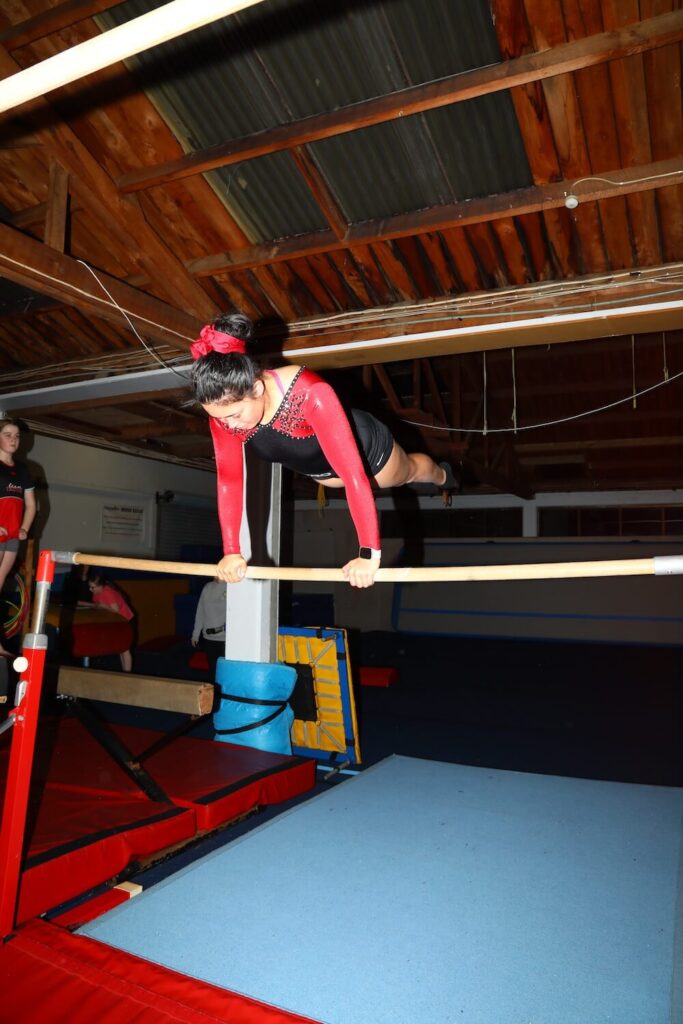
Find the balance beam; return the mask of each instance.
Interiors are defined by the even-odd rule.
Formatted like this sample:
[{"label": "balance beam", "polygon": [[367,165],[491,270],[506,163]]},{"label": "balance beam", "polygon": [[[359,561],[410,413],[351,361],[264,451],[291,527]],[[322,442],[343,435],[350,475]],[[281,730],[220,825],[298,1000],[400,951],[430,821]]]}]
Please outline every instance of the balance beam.
[{"label": "balance beam", "polygon": [[57,693],[65,696],[179,713],[195,716],[209,715],[213,709],[215,688],[213,684],[157,677],[63,666],[59,668]]},{"label": "balance beam", "polygon": [[[375,575],[375,583],[457,582],[554,579],[625,576],[636,575],[670,575],[683,574],[683,555],[644,557],[638,559],[526,564],[405,568],[380,568]],[[216,565],[140,559],[66,552],[53,552],[54,561],[103,567],[207,577],[216,577]],[[253,580],[273,580],[315,582],[348,582],[340,569],[269,566],[248,566],[245,578]]]}]

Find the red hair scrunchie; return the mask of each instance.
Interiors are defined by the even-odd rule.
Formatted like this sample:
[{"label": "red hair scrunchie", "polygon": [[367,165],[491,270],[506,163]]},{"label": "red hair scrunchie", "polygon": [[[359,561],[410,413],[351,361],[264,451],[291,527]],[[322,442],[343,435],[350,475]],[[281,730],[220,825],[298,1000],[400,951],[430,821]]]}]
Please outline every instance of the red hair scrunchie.
[{"label": "red hair scrunchie", "polygon": [[212,325],[206,325],[202,329],[197,340],[190,345],[190,352],[193,360],[197,360],[213,351],[223,354],[236,353],[244,354],[246,350],[246,342],[233,336],[217,330]]}]

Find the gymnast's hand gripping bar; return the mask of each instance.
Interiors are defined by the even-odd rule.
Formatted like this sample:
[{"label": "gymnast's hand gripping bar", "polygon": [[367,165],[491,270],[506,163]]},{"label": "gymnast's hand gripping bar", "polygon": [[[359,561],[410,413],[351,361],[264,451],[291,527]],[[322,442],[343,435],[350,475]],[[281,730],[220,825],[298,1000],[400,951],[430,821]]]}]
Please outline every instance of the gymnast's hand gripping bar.
[{"label": "gymnast's hand gripping bar", "polygon": [[[637,559],[525,564],[471,566],[436,566],[412,568],[380,568],[375,575],[375,583],[459,582],[556,579],[640,575],[666,575],[683,574],[683,555],[650,557]],[[208,564],[150,560],[74,552],[51,552],[55,562],[186,575],[216,577],[216,565]],[[271,580],[327,582],[347,582],[341,569],[269,566],[247,566],[245,578],[253,580]]]}]

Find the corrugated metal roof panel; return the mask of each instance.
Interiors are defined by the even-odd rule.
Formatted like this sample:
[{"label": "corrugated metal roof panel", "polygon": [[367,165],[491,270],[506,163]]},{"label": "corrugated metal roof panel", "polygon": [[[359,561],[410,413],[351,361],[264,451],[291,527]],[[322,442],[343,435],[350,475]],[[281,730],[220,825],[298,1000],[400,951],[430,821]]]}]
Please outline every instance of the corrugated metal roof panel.
[{"label": "corrugated metal roof panel", "polygon": [[322,172],[336,194],[350,223],[409,212],[522,187],[529,184],[530,174],[523,146],[517,132],[508,130],[514,115],[507,96],[489,96],[355,132],[351,135],[331,138],[311,145]]},{"label": "corrugated metal roof panel", "polygon": [[[199,149],[399,89],[498,61],[499,55],[489,5],[483,0],[457,4],[449,0],[380,0],[363,4],[320,2],[315,10],[286,0],[271,0],[134,58],[133,62],[157,106],[187,149]],[[529,184],[530,175],[509,94],[497,94],[325,140],[309,147],[350,223],[431,207]],[[207,178],[250,239],[255,242],[322,230],[328,225],[288,154],[278,153],[213,172]],[[102,17],[110,24],[121,23],[154,7],[150,0],[129,0]]]},{"label": "corrugated metal roof panel", "polygon": [[206,177],[249,238],[254,242],[265,241],[328,229],[329,225],[288,153],[281,152],[209,172]]}]

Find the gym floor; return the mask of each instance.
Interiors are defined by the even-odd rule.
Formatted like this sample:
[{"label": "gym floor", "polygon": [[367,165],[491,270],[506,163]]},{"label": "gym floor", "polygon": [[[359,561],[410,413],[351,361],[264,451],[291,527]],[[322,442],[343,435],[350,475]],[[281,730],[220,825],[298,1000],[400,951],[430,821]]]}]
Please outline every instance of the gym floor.
[{"label": "gym floor", "polygon": [[[401,903],[393,898],[427,861],[410,859],[432,835],[428,864],[439,866],[434,851],[447,851],[439,878],[469,887],[465,892],[427,888],[437,902],[425,918],[425,937],[431,936],[438,907],[460,907],[457,929],[447,914],[438,951],[425,945],[419,968],[431,979],[435,964],[453,966],[441,985],[409,983],[410,999],[429,997],[429,1005],[411,1008],[408,1020],[448,1019],[456,1004],[483,1022],[503,1019],[494,984],[485,988],[492,1006],[481,1004],[481,959],[465,941],[482,924],[481,909],[494,882],[498,894],[491,904],[491,934],[499,934],[501,918],[511,926],[494,958],[484,944],[508,1009],[513,994],[528,1017],[531,1007],[559,1024],[579,1019],[611,1020],[616,1005],[623,1021],[671,1020],[670,977],[677,978],[675,1006],[683,1005],[671,910],[680,887],[677,864],[681,801],[683,720],[680,649],[430,637],[374,633],[350,637],[352,670],[360,665],[397,667],[399,680],[388,688],[357,687],[363,774],[346,789],[345,776],[319,782],[312,793],[248,819],[139,876],[147,894],[93,924],[93,934],[127,950],[142,932],[135,914],[152,923],[153,936],[177,934],[177,927],[160,927],[158,915],[144,916],[151,907],[175,914],[184,892],[195,910],[196,891],[211,893],[211,911],[194,915],[199,923],[212,919],[219,930],[231,919],[239,935],[262,932],[253,928],[251,901],[242,924],[237,923],[233,892],[219,909],[213,901],[242,860],[251,868],[266,836],[263,885],[271,878],[274,839],[281,838],[283,863],[293,858],[296,878],[301,878],[301,845],[291,833],[305,831],[311,862],[303,878],[322,878],[328,892],[330,876],[352,885],[350,895],[387,889],[389,909]],[[404,1006],[389,1003],[395,986],[356,985],[358,959],[349,958],[346,983],[335,946],[329,985],[305,987],[312,970],[294,983],[288,967],[280,988],[264,990],[262,978],[210,976],[213,981],[336,1023],[360,1019],[351,998],[378,998],[375,1020],[400,1021]],[[188,642],[182,641],[163,651],[138,651],[134,670],[145,674],[203,676],[183,669],[192,653]],[[555,948],[546,992],[544,968],[530,975],[509,956],[535,935],[534,957]],[[110,706],[110,718],[161,729],[174,725],[173,716]],[[362,854],[367,836],[390,851],[401,837],[400,876],[387,883],[387,866],[397,858]],[[152,958],[180,970],[196,969],[184,959],[199,946],[186,932],[179,961],[154,948]],[[591,953],[586,943],[586,921],[598,906],[597,922],[617,923],[617,945],[593,927],[588,932],[598,940]],[[330,843],[319,817],[329,824],[333,810],[340,837],[336,871],[330,865]],[[563,971],[568,990],[558,1003],[555,983],[569,934],[573,952]],[[478,854],[484,832],[503,859],[488,867]],[[643,923],[648,915],[647,935],[659,935],[664,948],[645,958]],[[380,928],[382,939],[406,934],[412,918]],[[268,962],[282,949],[291,917],[284,913],[282,929]],[[213,949],[218,966],[232,961],[219,941]],[[582,780],[647,784],[659,788],[617,787]],[[604,951],[609,949],[611,988],[604,985]],[[359,959],[368,965],[379,952],[371,943]],[[364,875],[349,873],[348,856],[353,852]],[[473,802],[472,792],[483,786],[497,790]],[[520,876],[529,873],[529,893],[519,896]],[[455,855],[465,858],[467,870],[452,872]],[[100,659],[94,667],[116,668],[118,659]],[[239,962],[249,968],[264,961],[248,955]],[[574,969],[578,962],[585,975],[576,989]],[[404,946],[385,960],[399,965]],[[108,930],[121,928],[128,938],[120,942]],[[449,839],[444,831],[448,820],[458,826]],[[540,890],[535,863],[548,882]],[[482,902],[471,900],[477,879]],[[386,785],[398,790],[387,804]],[[634,885],[634,865],[645,874]],[[574,1016],[578,996],[587,1004]],[[313,929],[316,958],[320,935]]]},{"label": "gym floor", "polygon": [[[683,786],[683,648],[434,637],[378,632],[349,636],[352,674],[357,682],[359,665],[397,667],[399,680],[387,689],[355,686],[363,770],[394,754],[450,763],[541,774],[674,787]],[[137,651],[133,669],[141,674],[203,679],[207,673],[186,668],[193,651],[188,640],[181,640],[162,651]],[[144,881],[149,885],[280,813],[288,804],[267,810],[150,870]],[[180,716],[140,709],[101,704],[101,710],[111,721],[164,731],[179,725]],[[92,659],[92,668],[120,669],[118,657]],[[209,721],[193,731],[195,737],[212,737]],[[314,795],[328,788],[321,770]],[[346,776],[336,776],[331,785],[341,783]]]},{"label": "gym floor", "polygon": [[[683,648],[433,637],[390,633],[350,634],[351,665],[357,681],[359,665],[397,667],[399,681],[388,688],[355,687],[364,768],[392,754],[517,771],[683,787]],[[178,665],[186,664],[192,652],[188,642],[165,651],[136,654],[135,671],[150,674],[178,676]],[[132,712],[131,724],[155,725],[139,712]],[[204,674],[186,671],[186,675],[201,679]],[[118,668],[118,659],[111,659],[111,668]]]}]

